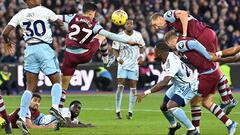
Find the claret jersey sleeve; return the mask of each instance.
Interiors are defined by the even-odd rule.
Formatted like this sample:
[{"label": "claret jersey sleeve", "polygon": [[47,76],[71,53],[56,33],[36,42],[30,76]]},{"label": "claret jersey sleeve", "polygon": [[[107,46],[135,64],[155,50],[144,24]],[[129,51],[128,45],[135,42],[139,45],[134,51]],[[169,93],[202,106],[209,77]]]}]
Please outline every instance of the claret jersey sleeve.
[{"label": "claret jersey sleeve", "polygon": [[164,17],[164,19],[168,22],[172,23],[176,21],[175,12],[175,10],[170,10],[166,12],[163,17]]}]

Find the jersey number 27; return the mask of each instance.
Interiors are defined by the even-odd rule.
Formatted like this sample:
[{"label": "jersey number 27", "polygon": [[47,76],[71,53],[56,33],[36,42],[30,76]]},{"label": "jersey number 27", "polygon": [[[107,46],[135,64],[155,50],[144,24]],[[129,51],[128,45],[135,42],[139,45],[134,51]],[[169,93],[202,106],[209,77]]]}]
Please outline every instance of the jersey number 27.
[{"label": "jersey number 27", "polygon": [[[70,25],[72,26],[69,28],[74,29],[76,30],[72,32],[70,32],[68,38],[69,36],[69,39],[77,41],[79,40],[73,36],[75,36],[77,35],[81,32],[81,28],[76,24],[72,24],[74,25]],[[91,36],[92,32],[92,30],[91,29],[83,28],[82,27],[82,31],[85,33],[87,33],[87,35],[84,35],[86,36],[82,38],[79,42],[81,44],[85,42],[83,41],[85,41]]]}]

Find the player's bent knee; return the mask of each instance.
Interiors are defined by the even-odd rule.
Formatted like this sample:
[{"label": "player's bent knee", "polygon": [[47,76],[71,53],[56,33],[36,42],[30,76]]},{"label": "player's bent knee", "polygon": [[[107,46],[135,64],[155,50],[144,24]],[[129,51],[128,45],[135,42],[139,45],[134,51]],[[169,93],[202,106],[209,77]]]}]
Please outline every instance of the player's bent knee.
[{"label": "player's bent knee", "polygon": [[99,40],[100,45],[101,43],[107,38],[101,35],[97,34],[94,38]]},{"label": "player's bent knee", "polygon": [[178,103],[174,101],[170,100],[167,104],[166,106],[168,110],[172,108],[179,107]]},{"label": "player's bent knee", "polygon": [[161,104],[160,109],[162,112],[167,111],[168,111],[166,104],[167,103],[162,103],[162,106]]},{"label": "player's bent knee", "polygon": [[173,96],[169,102],[172,104],[173,104],[174,107],[180,107],[178,106],[184,107],[185,105],[185,100],[181,97],[178,95],[177,94],[173,95]]},{"label": "player's bent knee", "polygon": [[52,83],[52,84],[59,83],[60,83],[60,79],[61,77],[59,72],[56,72],[56,73],[49,75],[48,75]]},{"label": "player's bent knee", "polygon": [[211,105],[212,105],[212,101],[207,100],[203,100],[202,102],[202,106],[208,109],[210,109]]},{"label": "player's bent knee", "polygon": [[190,101],[190,105],[193,106],[200,106],[201,104],[202,98],[200,96],[196,96],[191,100]]},{"label": "player's bent knee", "polygon": [[179,108],[177,107],[174,107],[167,109],[172,112],[173,112]]}]

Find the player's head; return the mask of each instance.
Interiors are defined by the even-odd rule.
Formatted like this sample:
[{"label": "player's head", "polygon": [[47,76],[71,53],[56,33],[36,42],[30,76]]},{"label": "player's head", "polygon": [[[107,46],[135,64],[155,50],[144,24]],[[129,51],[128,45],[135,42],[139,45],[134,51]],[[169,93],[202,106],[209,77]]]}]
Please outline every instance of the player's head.
[{"label": "player's head", "polygon": [[78,117],[78,116],[80,113],[82,105],[80,101],[75,100],[71,102],[69,106],[70,111],[72,116],[74,117]]},{"label": "player's head", "polygon": [[164,40],[169,47],[173,50],[175,50],[178,38],[177,32],[174,30],[172,30],[170,31],[166,33],[165,32],[164,39]]},{"label": "player's head", "polygon": [[132,32],[134,28],[134,19],[130,18],[129,18],[124,26],[126,31],[128,32]]},{"label": "player's head", "polygon": [[41,0],[24,0],[24,2],[29,6],[27,7],[32,7],[37,6],[41,4]]},{"label": "player's head", "polygon": [[155,13],[151,16],[150,21],[151,19],[151,24],[154,28],[159,29],[165,29],[167,27],[167,23],[164,18],[162,14],[160,13]]},{"label": "player's head", "polygon": [[156,44],[155,51],[155,60],[158,61],[165,61],[169,53],[170,48],[167,46],[165,42],[161,40],[160,42],[159,40]]},{"label": "player's head", "polygon": [[30,109],[34,110],[38,110],[40,106],[41,98],[42,97],[38,94],[34,93],[32,96],[30,107]]},{"label": "player's head", "polygon": [[83,4],[83,8],[82,11],[83,9],[83,14],[86,16],[90,17],[91,19],[95,18],[97,9],[97,6],[93,3],[87,2]]}]

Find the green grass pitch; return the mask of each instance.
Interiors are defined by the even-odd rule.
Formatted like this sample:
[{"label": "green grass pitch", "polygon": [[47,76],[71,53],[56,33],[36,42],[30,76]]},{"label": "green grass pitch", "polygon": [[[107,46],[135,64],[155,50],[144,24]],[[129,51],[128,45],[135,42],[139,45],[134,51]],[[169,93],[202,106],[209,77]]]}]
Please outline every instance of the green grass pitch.
[{"label": "green grass pitch", "polygon": [[[90,94],[68,95],[66,104],[68,105],[71,101],[76,99],[81,101],[83,105],[82,111],[80,115],[80,119],[82,122],[95,124],[98,127],[94,128],[61,128],[60,131],[54,131],[51,129],[30,129],[32,135],[166,135],[168,131],[168,123],[159,110],[159,106],[162,101],[163,95],[162,93],[159,93],[150,95],[144,99],[142,103],[136,103],[132,121],[125,118],[127,112],[128,104],[128,95],[124,94],[122,106],[122,112],[123,120],[115,120],[115,94]],[[227,128],[218,120],[210,113],[204,109],[202,110],[201,129],[201,135],[227,135]],[[6,106],[8,113],[12,112],[20,103],[20,96],[4,96]],[[49,108],[50,108],[51,100],[50,96],[43,96],[41,106],[41,110],[43,113],[47,113]],[[240,124],[240,109],[239,104],[232,112],[229,116],[231,119],[236,121]],[[186,133],[186,129],[183,125],[179,131],[177,131],[176,135],[182,135]],[[17,135],[21,132],[17,129],[13,129],[13,135]],[[184,108],[186,111],[188,116],[190,117],[190,111],[189,106]],[[234,93],[234,96],[240,101],[240,93]],[[219,93],[215,98],[215,102],[219,102]],[[0,134],[4,134],[4,130],[1,128]],[[239,129],[235,135],[240,135]]]}]

